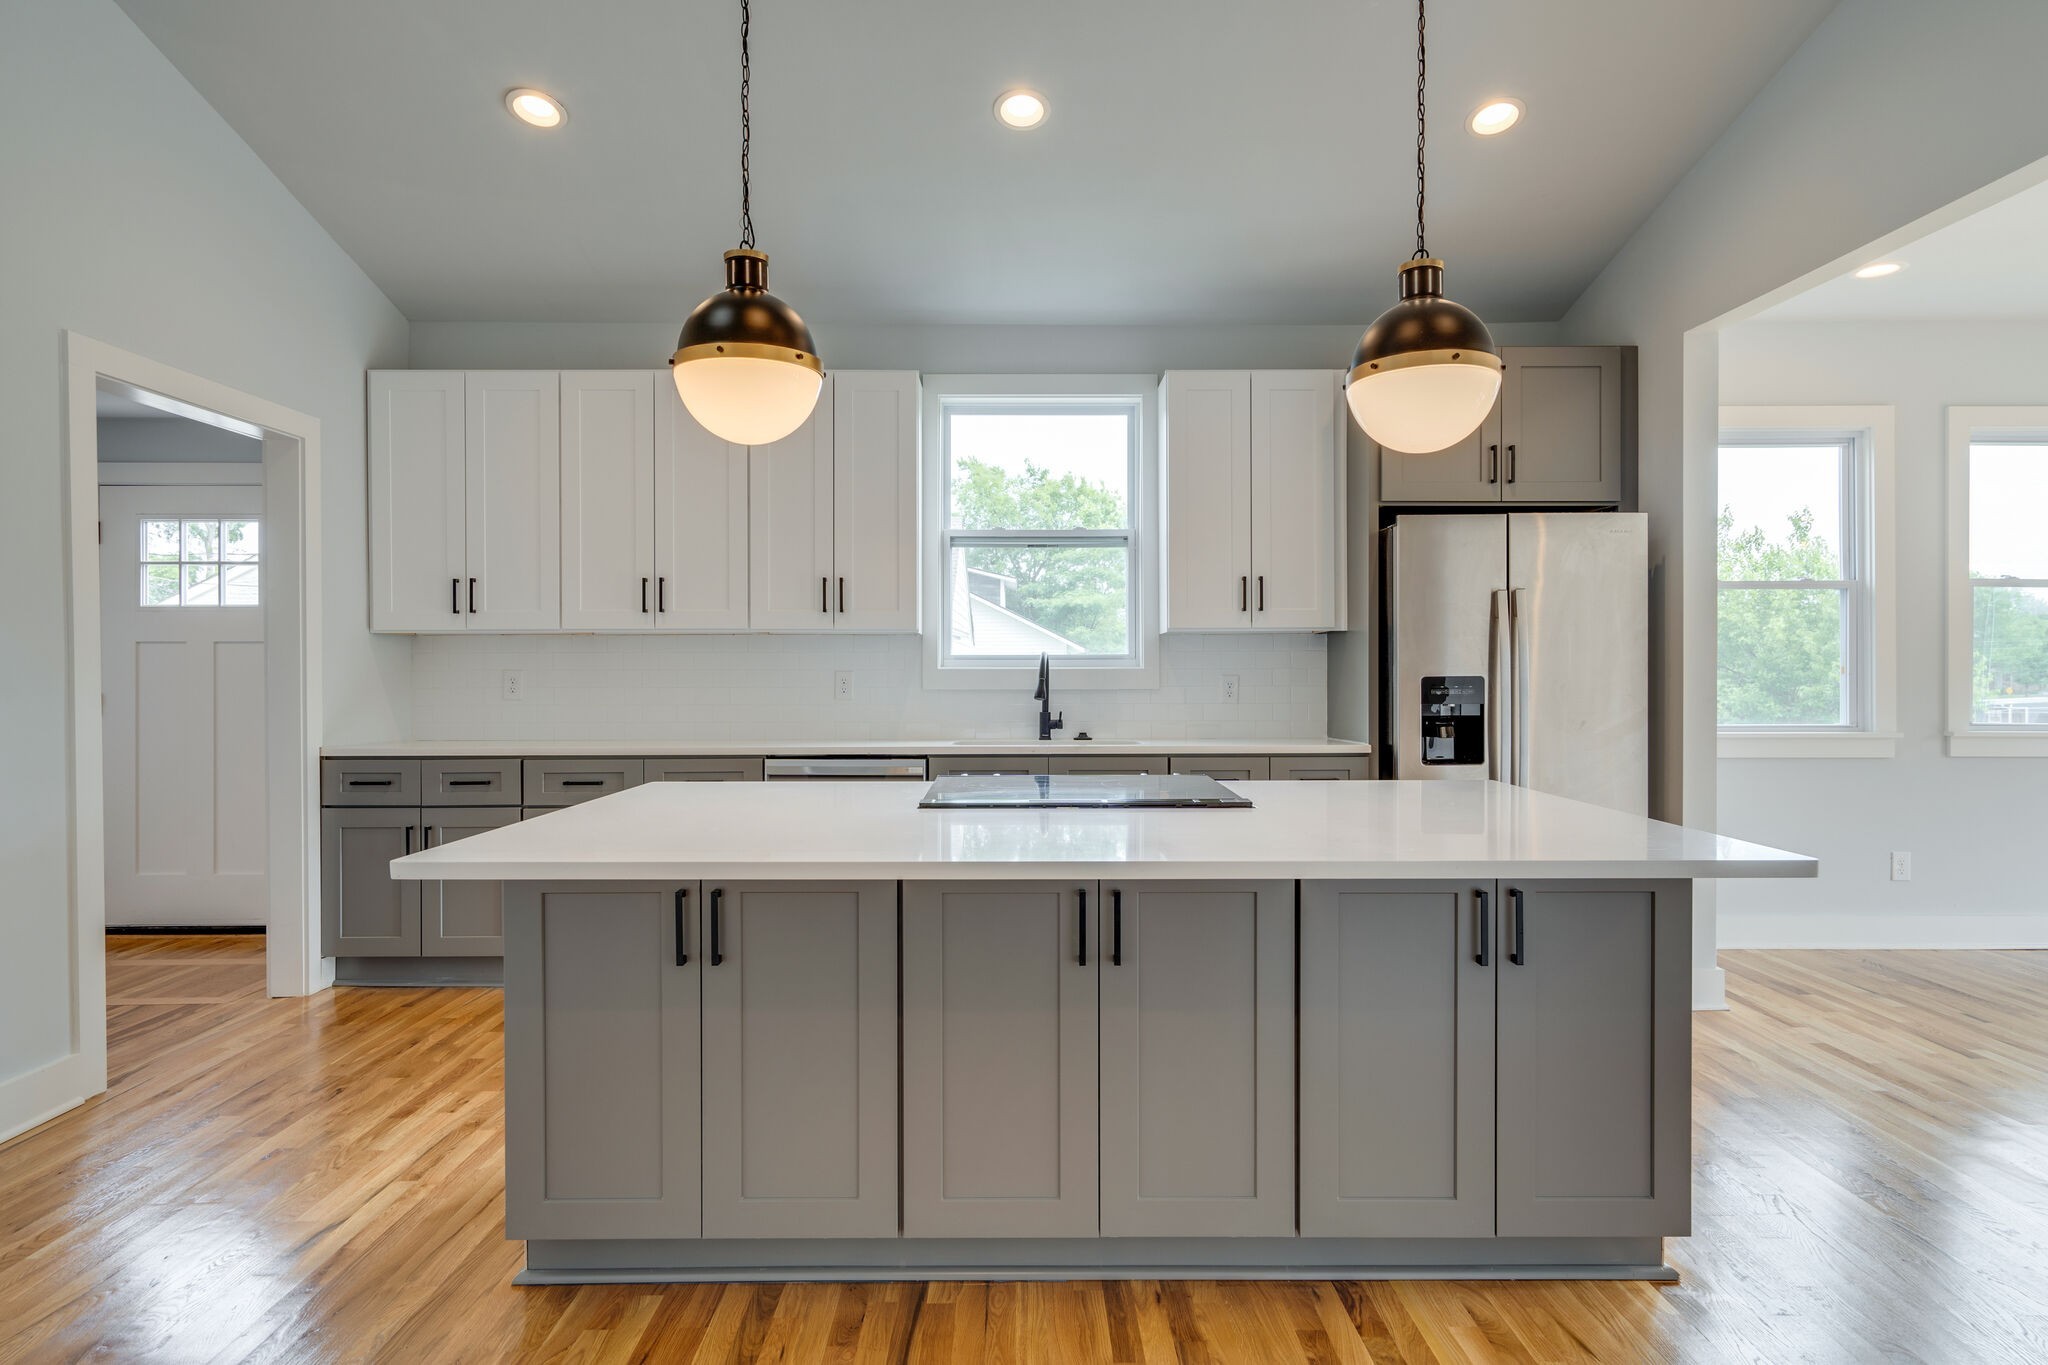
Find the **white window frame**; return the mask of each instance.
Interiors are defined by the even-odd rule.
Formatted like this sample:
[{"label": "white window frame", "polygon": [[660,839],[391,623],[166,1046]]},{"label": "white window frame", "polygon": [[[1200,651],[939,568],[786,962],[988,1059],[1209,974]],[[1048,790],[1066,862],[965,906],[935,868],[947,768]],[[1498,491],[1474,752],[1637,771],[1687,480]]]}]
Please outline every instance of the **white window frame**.
[{"label": "white window frame", "polygon": [[[1976,442],[2048,443],[2048,406],[1950,406],[1948,412],[1947,501],[1948,505],[1947,698],[1947,753],[1954,757],[2048,757],[2048,726],[1978,726],[1972,721],[1973,587],[1969,564],[1970,448]],[[2039,580],[2017,580],[2010,586],[2035,586]]]},{"label": "white window frame", "polygon": [[948,407],[1043,405],[1047,411],[1068,411],[1092,402],[1128,405],[1137,416],[1130,486],[1128,490],[1131,612],[1130,654],[1113,659],[1062,656],[1055,670],[1073,690],[1139,690],[1159,687],[1156,526],[1158,375],[1107,374],[1079,375],[924,375],[922,380],[926,581],[935,589],[923,594],[923,680],[925,688],[949,690],[1031,690],[1036,681],[1037,659],[996,658],[985,662],[948,657],[951,528],[950,467],[944,418]]},{"label": "white window frame", "polygon": [[1720,411],[1720,447],[1743,444],[1844,442],[1850,451],[1844,474],[1844,579],[1812,586],[1846,588],[1845,659],[1850,675],[1850,718],[1844,725],[1825,727],[1754,726],[1717,728],[1717,753],[1724,758],[1891,758],[1897,752],[1896,603],[1894,504],[1894,409],[1889,406],[1800,406],[1724,406]]}]

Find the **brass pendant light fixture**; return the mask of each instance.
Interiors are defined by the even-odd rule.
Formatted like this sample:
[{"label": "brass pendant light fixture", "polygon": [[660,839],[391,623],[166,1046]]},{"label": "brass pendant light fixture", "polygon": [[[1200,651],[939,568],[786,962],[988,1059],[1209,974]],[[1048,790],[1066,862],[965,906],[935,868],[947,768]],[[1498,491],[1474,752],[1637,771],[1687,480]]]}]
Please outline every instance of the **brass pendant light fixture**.
[{"label": "brass pendant light fixture", "polygon": [[741,239],[739,247],[724,253],[726,288],[701,302],[685,321],[670,365],[678,394],[692,417],[714,435],[736,445],[766,445],[791,434],[811,416],[822,386],[823,368],[807,325],[790,305],[768,292],[768,255],[756,249],[750,202],[750,0],[741,0]]},{"label": "brass pendant light fixture", "polygon": [[1367,328],[1355,353],[1346,388],[1347,404],[1361,428],[1381,446],[1405,453],[1431,453],[1447,449],[1475,431],[1490,412],[1501,385],[1503,362],[1487,327],[1474,312],[1443,296],[1444,261],[1431,257],[1426,246],[1426,0],[1417,0],[1416,251],[1399,269],[1400,300]]}]

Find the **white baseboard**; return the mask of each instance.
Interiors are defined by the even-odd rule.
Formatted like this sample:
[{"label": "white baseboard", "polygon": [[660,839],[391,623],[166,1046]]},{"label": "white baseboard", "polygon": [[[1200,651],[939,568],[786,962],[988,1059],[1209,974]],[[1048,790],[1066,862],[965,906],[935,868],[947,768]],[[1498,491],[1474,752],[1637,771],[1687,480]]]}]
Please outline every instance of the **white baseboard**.
[{"label": "white baseboard", "polygon": [[1692,995],[1692,1007],[1694,1011],[1726,1011],[1729,1007],[1726,994],[1724,970],[1718,966],[1695,967],[1693,974]]},{"label": "white baseboard", "polygon": [[40,1125],[78,1105],[100,1088],[86,1085],[85,1058],[78,1054],[71,1054],[0,1083],[0,1142],[4,1142]]},{"label": "white baseboard", "polygon": [[1732,910],[1723,904],[1718,921],[1718,941],[1721,949],[1755,948],[1920,949],[2048,949],[2048,910],[2001,913],[1880,913],[1841,911],[1762,911]]}]

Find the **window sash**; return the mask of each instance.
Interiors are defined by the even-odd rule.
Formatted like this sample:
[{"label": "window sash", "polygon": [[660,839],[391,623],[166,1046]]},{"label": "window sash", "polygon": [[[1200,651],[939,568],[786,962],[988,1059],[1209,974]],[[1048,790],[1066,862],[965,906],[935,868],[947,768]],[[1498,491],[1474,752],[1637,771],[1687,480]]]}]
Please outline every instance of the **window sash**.
[{"label": "window sash", "polygon": [[1969,684],[1976,663],[1976,605],[1980,588],[2048,589],[2048,579],[1972,576],[1967,570],[1972,558],[1970,543],[1971,514],[1978,491],[1972,478],[1972,457],[1978,448],[2004,446],[2039,446],[2048,443],[2048,429],[2007,427],[1985,431],[1969,431],[1961,444],[1960,456],[1963,493],[1959,518],[1952,523],[1952,534],[1959,534],[1958,563],[1954,566],[1962,571],[1968,619],[1959,636],[1960,660],[1952,661],[1952,688],[1958,675],[1962,678],[1963,695],[1951,705],[1959,709],[1959,720],[1952,721],[1952,729],[1958,733],[1993,735],[2024,735],[2048,733],[2048,723],[1987,722],[1978,720],[1974,687]]},{"label": "window sash", "polygon": [[1833,723],[1794,722],[1717,723],[1717,733],[1734,736],[1861,733],[1869,728],[1859,717],[1856,674],[1851,653],[1855,632],[1852,612],[1856,583],[1818,580],[1765,580],[1761,581],[1722,581],[1716,586],[1723,591],[1766,592],[1770,591],[1835,592],[1842,602],[1838,610],[1839,634],[1844,668],[1840,685],[1842,719]]}]

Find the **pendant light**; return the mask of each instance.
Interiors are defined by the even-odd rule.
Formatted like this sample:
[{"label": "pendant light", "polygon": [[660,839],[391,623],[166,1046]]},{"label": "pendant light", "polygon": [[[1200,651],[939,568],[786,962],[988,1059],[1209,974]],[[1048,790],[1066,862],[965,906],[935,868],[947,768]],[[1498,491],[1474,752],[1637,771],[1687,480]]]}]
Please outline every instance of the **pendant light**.
[{"label": "pendant light", "polygon": [[1473,312],[1443,295],[1444,262],[1428,255],[1425,232],[1426,176],[1426,0],[1417,0],[1416,251],[1399,269],[1400,300],[1367,328],[1356,350],[1346,386],[1347,402],[1360,427],[1380,445],[1404,453],[1430,453],[1447,449],[1475,431],[1491,411],[1501,384],[1503,364],[1486,324]]},{"label": "pendant light", "polygon": [[756,249],[750,202],[750,1],[741,0],[740,158],[742,235],[739,247],[724,253],[726,288],[701,302],[685,321],[671,363],[672,377],[682,402],[694,419],[714,435],[737,445],[767,445],[788,435],[809,419],[821,390],[823,369],[808,328],[794,309],[768,291],[768,255]]}]

